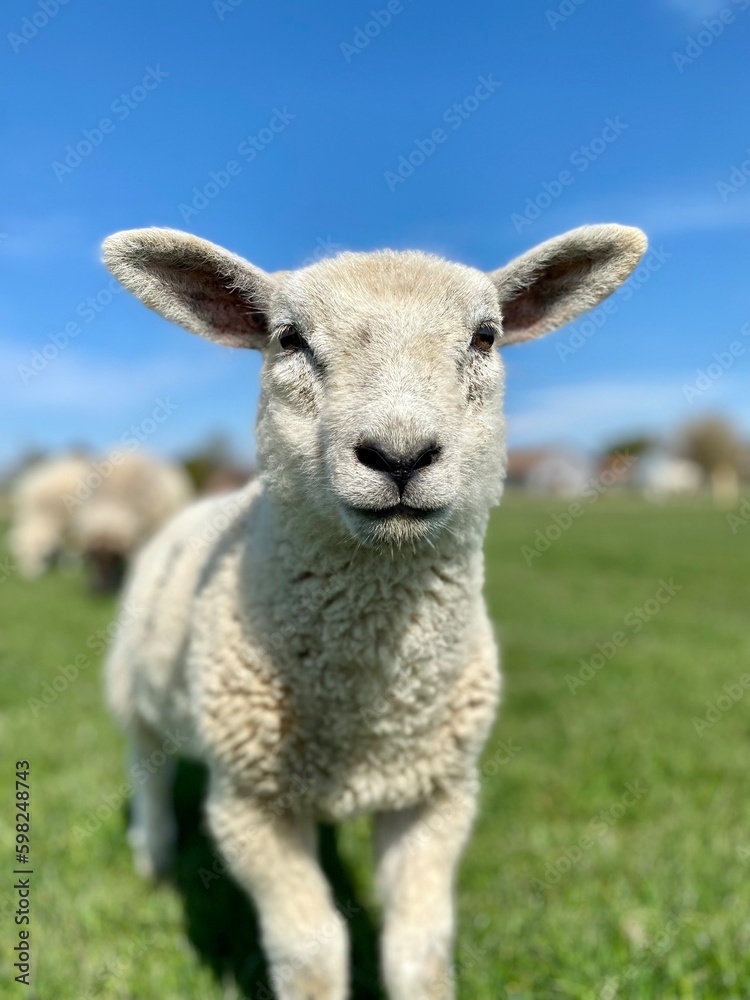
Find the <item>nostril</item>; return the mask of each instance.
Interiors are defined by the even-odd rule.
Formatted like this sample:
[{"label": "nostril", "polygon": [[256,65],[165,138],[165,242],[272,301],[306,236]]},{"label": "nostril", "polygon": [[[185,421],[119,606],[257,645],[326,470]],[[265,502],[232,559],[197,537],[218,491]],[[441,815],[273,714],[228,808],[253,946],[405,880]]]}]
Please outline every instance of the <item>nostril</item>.
[{"label": "nostril", "polygon": [[375,471],[384,472],[403,490],[407,483],[416,472],[429,466],[440,456],[441,449],[438,445],[433,444],[409,455],[395,456],[373,443],[363,443],[354,448],[357,459],[366,467]]},{"label": "nostril", "polygon": [[360,445],[355,448],[355,452],[360,463],[371,469],[378,471],[383,471],[390,473],[392,469],[392,463],[388,456],[376,447],[365,445]]},{"label": "nostril", "polygon": [[429,466],[439,458],[442,449],[437,445],[431,445],[421,453],[413,464],[413,470],[417,471]]}]

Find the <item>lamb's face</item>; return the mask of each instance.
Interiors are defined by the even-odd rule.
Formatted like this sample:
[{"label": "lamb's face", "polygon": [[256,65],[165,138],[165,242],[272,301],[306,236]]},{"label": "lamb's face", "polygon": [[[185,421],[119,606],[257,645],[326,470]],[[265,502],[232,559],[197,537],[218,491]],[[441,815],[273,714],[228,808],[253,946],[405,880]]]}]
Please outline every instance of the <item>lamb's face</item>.
[{"label": "lamb's face", "polygon": [[369,544],[399,544],[425,538],[491,504],[499,496],[505,449],[502,414],[503,367],[497,348],[502,327],[497,290],[483,273],[418,253],[385,253],[344,255],[283,277],[270,310],[270,340],[263,372],[263,399],[259,428],[260,459],[271,483],[285,496],[338,520],[356,540]]},{"label": "lamb's face", "polygon": [[122,283],[152,308],[191,331],[223,344],[260,349],[265,355],[257,447],[269,490],[278,500],[318,512],[360,542],[381,546],[421,540],[471,521],[498,497],[505,451],[502,415],[503,368],[494,343],[505,345],[535,338],[559,327],[600,302],[620,285],[640,260],[647,243],[640,230],[613,225],[583,227],[546,242],[488,275],[418,253],[346,254],[295,273],[272,275],[204,240],[172,230],[146,229],[116,234],[105,242],[105,261]]}]

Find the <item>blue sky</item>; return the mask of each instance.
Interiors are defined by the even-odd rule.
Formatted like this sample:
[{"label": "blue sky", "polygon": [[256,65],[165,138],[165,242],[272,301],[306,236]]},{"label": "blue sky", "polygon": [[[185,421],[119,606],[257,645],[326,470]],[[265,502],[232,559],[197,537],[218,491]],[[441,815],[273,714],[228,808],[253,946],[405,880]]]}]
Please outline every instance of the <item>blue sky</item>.
[{"label": "blue sky", "polygon": [[[101,448],[114,445],[135,426],[156,452],[178,454],[218,429],[229,432],[240,454],[250,454],[260,361],[256,353],[218,348],[169,325],[124,293],[115,295],[99,259],[99,242],[114,230],[152,225],[189,229],[271,270],[292,267],[330,250],[419,247],[482,268],[493,269],[537,242],[584,223],[617,221],[644,227],[655,252],[607,312],[534,343],[508,350],[508,409],[512,444],[564,443],[590,450],[636,430],[670,434],[681,420],[724,411],[750,437],[750,131],[748,127],[750,0],[641,0],[615,5],[596,0],[502,4],[409,0],[304,5],[262,0],[97,4],[90,0],[28,0],[3,7],[2,215],[0,219],[0,464],[29,447],[60,448],[77,441]],[[696,395],[685,391],[716,355],[732,361]],[[419,151],[437,127],[446,136],[419,164]],[[149,416],[165,397],[174,412],[155,427]]]}]

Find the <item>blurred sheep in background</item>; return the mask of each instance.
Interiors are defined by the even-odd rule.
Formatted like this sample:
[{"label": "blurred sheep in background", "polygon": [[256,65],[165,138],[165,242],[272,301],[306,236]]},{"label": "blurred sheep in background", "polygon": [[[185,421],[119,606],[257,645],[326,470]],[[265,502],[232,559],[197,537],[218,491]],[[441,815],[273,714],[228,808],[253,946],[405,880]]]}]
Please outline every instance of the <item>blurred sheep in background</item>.
[{"label": "blurred sheep in background", "polygon": [[12,555],[22,576],[35,578],[60,559],[84,559],[91,589],[97,592],[111,592],[119,586],[129,559],[152,534],[175,513],[188,503],[194,494],[190,479],[181,467],[146,454],[119,451],[98,459],[70,456],[45,460],[21,474],[14,491],[13,518],[9,539]]},{"label": "blurred sheep in background", "polygon": [[70,455],[42,461],[25,470],[17,480],[11,498],[12,524],[9,536],[9,544],[12,556],[22,576],[28,579],[38,577],[50,566],[72,550],[71,527],[71,511],[63,498],[75,494],[89,467],[89,459],[80,455]]}]

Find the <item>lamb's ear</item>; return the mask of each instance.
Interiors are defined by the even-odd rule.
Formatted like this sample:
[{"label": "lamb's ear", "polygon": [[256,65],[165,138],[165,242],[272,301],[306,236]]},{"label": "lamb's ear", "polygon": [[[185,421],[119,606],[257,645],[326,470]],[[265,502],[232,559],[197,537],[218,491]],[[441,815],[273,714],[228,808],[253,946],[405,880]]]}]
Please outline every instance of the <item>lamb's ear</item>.
[{"label": "lamb's ear", "polygon": [[628,276],[638,263],[646,249],[647,239],[640,229],[616,225],[597,225],[578,228],[541,244],[490,275],[498,290],[503,318],[503,335],[499,346],[530,340],[558,328],[596,305],[614,291]]},{"label": "lamb's ear", "polygon": [[239,257],[205,240],[171,229],[148,228],[121,232],[106,239],[103,246],[104,263],[120,282],[150,308],[190,331],[227,346],[262,348],[266,346],[268,335],[267,315],[275,283],[270,275]]}]

